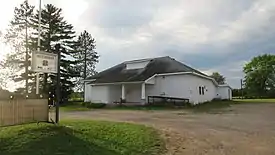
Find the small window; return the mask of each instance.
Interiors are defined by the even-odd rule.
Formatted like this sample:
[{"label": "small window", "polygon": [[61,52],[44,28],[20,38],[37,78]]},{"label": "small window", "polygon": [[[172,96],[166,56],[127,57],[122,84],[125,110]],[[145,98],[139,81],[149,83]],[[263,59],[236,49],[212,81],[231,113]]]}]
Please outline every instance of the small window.
[{"label": "small window", "polygon": [[202,93],[202,90],[200,85],[199,87],[199,95],[203,94]]},{"label": "small window", "polygon": [[205,91],[204,87],[201,87],[202,91],[201,89],[202,95],[204,95],[204,89]]}]

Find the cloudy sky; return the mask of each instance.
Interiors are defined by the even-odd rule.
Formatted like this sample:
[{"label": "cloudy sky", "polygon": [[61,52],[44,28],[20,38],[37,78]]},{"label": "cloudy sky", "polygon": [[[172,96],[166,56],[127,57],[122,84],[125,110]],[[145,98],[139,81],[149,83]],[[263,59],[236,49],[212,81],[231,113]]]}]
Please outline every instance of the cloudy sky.
[{"label": "cloudy sky", "polygon": [[[100,55],[100,62],[97,66],[97,70],[100,71],[123,61],[147,57],[168,56],[172,57],[197,69],[209,74],[214,71],[218,71],[226,77],[228,83],[234,88],[239,87],[240,80],[243,76],[241,67],[253,57],[265,53],[274,53],[275,45],[275,0],[171,0],[141,0],[137,1],[131,0],[42,0],[43,4],[52,3],[63,9],[65,18],[74,25],[77,32],[81,32],[85,29],[89,31],[97,40],[97,51]],[[4,29],[11,17],[15,6],[19,4],[23,0],[11,0],[7,1],[0,1],[0,9],[1,19],[0,28]],[[33,4],[37,4],[39,0],[28,0]],[[2,54],[4,48],[2,45]]]}]

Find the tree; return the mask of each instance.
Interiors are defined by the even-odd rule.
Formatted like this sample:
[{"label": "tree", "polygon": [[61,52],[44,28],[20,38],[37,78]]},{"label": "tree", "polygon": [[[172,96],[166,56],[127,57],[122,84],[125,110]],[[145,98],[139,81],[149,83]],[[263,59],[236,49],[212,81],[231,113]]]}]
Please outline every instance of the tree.
[{"label": "tree", "polygon": [[[75,33],[72,25],[67,23],[67,22],[62,15],[62,9],[58,8],[51,4],[47,4],[43,10],[42,8],[41,17],[41,45],[40,47],[41,51],[52,52],[54,51],[54,47],[57,43],[61,44],[62,49],[61,50],[61,89],[62,87],[61,93],[65,99],[71,93],[74,86],[74,82],[72,79],[79,76],[79,72],[76,70],[75,66],[76,62],[68,58],[72,56],[73,52],[71,48],[74,43],[72,40],[75,36]],[[47,93],[55,89],[54,85],[56,84],[56,74],[44,74],[43,79],[43,93]],[[33,27],[37,30],[33,34],[31,39],[32,41],[32,48],[33,50],[37,49],[38,31],[38,22],[39,16],[37,12],[33,20]]]},{"label": "tree", "polygon": [[244,66],[243,70],[245,74],[245,88],[249,95],[256,96],[260,97],[267,96],[275,95],[275,55],[268,54],[264,54],[253,58],[251,61]]},{"label": "tree", "polygon": [[210,74],[210,77],[214,78],[218,84],[225,84],[225,77],[220,74],[217,72],[213,72],[211,76]]},{"label": "tree", "polygon": [[30,22],[31,17],[33,16],[34,6],[29,5],[28,1],[26,0],[21,4],[20,3],[20,7],[16,7],[14,11],[14,16],[5,35],[5,42],[13,47],[13,51],[8,55],[3,65],[8,68],[12,69],[16,72],[13,73],[18,73],[20,74],[15,74],[13,75],[13,79],[15,82],[19,82],[25,80],[25,84],[26,88],[25,92],[27,92],[28,83],[28,79],[32,78],[29,72],[30,60],[30,53],[28,49],[28,39],[29,35],[28,30],[29,32],[32,28]]},{"label": "tree", "polygon": [[96,73],[95,69],[95,65],[98,61],[99,56],[95,50],[96,45],[95,44],[95,39],[91,36],[93,35],[89,34],[85,29],[84,33],[83,31],[78,38],[78,39],[73,47],[75,51],[74,56],[74,57],[78,63],[77,67],[76,65],[78,71],[80,71],[80,78],[77,79],[77,89],[79,90],[83,90],[82,83],[81,85],[81,80],[86,79],[87,76],[90,76],[95,74]]}]

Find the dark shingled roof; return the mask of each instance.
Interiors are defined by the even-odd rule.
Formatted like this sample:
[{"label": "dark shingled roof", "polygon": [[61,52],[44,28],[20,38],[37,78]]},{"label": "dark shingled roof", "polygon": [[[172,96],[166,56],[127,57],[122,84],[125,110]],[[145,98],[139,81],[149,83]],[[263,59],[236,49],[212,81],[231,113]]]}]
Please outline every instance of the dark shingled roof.
[{"label": "dark shingled roof", "polygon": [[101,72],[95,75],[88,78],[87,79],[87,80],[92,79],[97,79],[94,81],[90,83],[105,83],[126,82],[133,82],[144,81],[149,78],[156,74],[168,73],[185,72],[193,72],[206,76],[208,76],[172,58],[168,56],[166,57],[152,58],[145,68],[137,69],[126,69],[126,62],[117,65]]}]

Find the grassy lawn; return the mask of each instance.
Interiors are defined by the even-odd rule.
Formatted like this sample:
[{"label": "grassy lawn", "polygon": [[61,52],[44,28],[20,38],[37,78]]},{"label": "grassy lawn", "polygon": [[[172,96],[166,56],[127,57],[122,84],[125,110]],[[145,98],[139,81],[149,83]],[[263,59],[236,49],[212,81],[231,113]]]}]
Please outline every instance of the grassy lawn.
[{"label": "grassy lawn", "polygon": [[65,106],[61,106],[60,109],[61,111],[65,111],[69,112],[70,111],[88,111],[92,109],[79,105],[67,105]]},{"label": "grassy lawn", "polygon": [[235,103],[231,101],[216,101],[212,102],[208,102],[203,104],[199,104],[194,106],[187,107],[186,109],[191,111],[194,112],[206,112],[208,113],[220,111],[220,112],[225,110],[225,109],[230,107],[230,106]]},{"label": "grassy lawn", "polygon": [[69,103],[71,104],[62,105],[60,106],[60,110],[63,111],[68,111],[66,112],[73,111],[87,111],[91,110],[91,109],[81,105],[81,103]]},{"label": "grassy lawn", "polygon": [[[194,112],[207,112],[220,110],[220,111],[225,109],[235,104],[251,104],[270,103],[275,103],[275,99],[235,99],[232,101],[219,101],[209,102],[202,104],[201,104],[194,106],[172,107],[174,106],[153,106],[155,105],[149,106],[151,105],[143,106],[125,106],[109,107],[105,107],[102,109],[119,110],[180,110],[185,109],[190,110]],[[84,106],[83,106],[79,103],[72,103],[74,104],[63,105],[60,109],[63,111],[88,111],[94,108],[88,108]]]},{"label": "grassy lawn", "polygon": [[154,129],[140,125],[129,124],[125,123],[118,123],[99,121],[64,121],[58,126],[47,124],[32,124],[8,127],[1,128],[0,137],[0,154],[7,155],[159,155],[163,150],[164,145],[158,134]]},{"label": "grassy lawn", "polygon": [[233,101],[235,102],[244,103],[275,103],[275,99],[234,99]]},{"label": "grassy lawn", "polygon": [[192,110],[194,112],[206,112],[211,113],[227,111],[229,109],[225,109],[231,107],[232,105],[241,104],[258,104],[271,103],[275,103],[275,99],[235,99],[231,101],[219,101],[209,102],[190,107],[187,107],[188,110]]}]

